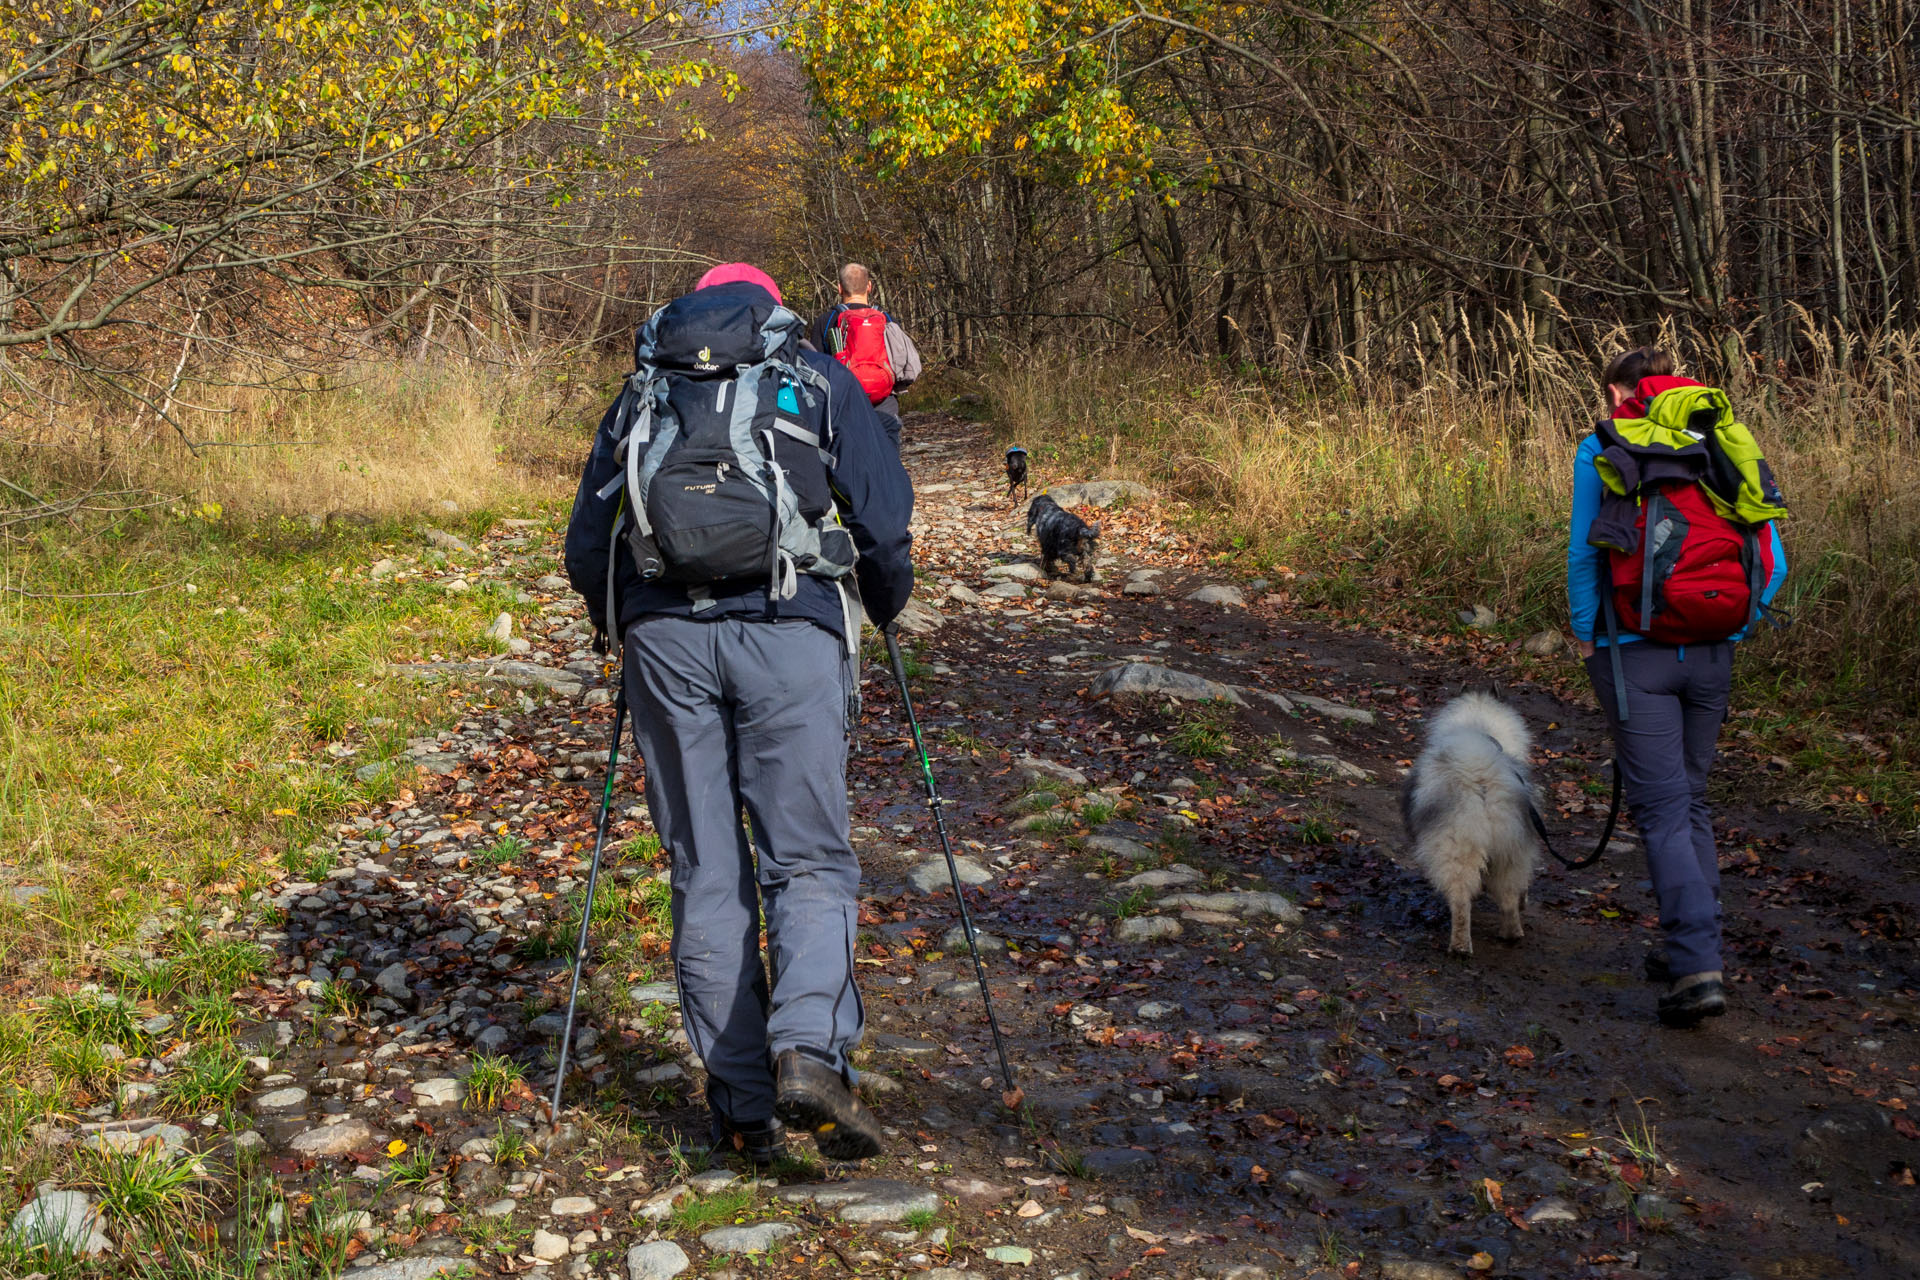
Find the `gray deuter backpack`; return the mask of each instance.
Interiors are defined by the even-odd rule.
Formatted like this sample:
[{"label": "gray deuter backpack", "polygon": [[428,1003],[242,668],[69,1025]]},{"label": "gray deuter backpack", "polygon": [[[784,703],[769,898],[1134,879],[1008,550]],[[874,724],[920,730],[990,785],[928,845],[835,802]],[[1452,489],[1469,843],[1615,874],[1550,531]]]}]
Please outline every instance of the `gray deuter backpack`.
[{"label": "gray deuter backpack", "polygon": [[[696,613],[712,606],[711,588],[719,583],[750,581],[765,585],[770,602],[793,597],[801,572],[837,582],[849,574],[857,556],[851,535],[840,522],[830,487],[831,443],[807,427],[801,406],[826,402],[827,380],[798,359],[802,320],[756,292],[713,288],[684,295],[654,314],[636,336],[636,364],[616,409],[614,433],[624,472],[602,491],[602,497],[625,488],[614,535],[617,544],[622,528],[642,580],[686,584]],[[615,616],[610,566],[608,617]]]}]

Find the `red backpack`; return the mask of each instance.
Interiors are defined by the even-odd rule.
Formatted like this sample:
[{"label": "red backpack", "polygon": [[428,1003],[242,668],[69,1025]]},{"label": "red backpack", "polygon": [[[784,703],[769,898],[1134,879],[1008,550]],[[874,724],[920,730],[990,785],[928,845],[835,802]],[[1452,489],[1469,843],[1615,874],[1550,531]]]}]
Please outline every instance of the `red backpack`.
[{"label": "red backpack", "polygon": [[1675,645],[1715,643],[1748,629],[1760,612],[1763,586],[1774,575],[1774,540],[1767,525],[1786,512],[1766,464],[1747,429],[1735,421],[1724,393],[1685,379],[1646,379],[1641,391],[1657,393],[1622,408],[1646,416],[1620,417],[1596,425],[1602,453],[1594,460],[1606,488],[1587,542],[1607,551],[1609,631],[1619,627],[1655,641]]},{"label": "red backpack", "polygon": [[878,405],[894,392],[895,379],[886,341],[887,318],[884,312],[874,307],[844,308],[835,317],[831,326],[833,354],[854,374],[873,403]]}]

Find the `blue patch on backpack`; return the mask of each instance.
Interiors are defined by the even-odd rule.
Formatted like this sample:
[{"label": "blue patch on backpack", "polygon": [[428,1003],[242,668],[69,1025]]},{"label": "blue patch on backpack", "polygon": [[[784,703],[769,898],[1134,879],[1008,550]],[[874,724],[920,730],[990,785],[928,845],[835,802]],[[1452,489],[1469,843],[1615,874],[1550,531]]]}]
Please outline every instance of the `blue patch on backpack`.
[{"label": "blue patch on backpack", "polygon": [[790,383],[783,382],[778,392],[777,401],[778,409],[797,417],[799,413],[799,403],[794,386]]}]

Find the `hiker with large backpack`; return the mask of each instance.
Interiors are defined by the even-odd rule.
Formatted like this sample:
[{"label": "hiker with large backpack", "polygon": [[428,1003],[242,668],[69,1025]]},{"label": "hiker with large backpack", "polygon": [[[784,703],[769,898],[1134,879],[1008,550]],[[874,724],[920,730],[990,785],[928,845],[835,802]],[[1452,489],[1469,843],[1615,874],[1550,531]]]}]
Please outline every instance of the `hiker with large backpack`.
[{"label": "hiker with large backpack", "polygon": [[1666,985],[1656,1010],[1663,1025],[1686,1028],[1725,1011],[1717,858],[1705,787],[1728,708],[1733,647],[1759,621],[1783,582],[1787,565],[1776,522],[1787,512],[1757,443],[1734,416],[1726,393],[1675,374],[1670,354],[1640,347],[1610,360],[1601,380],[1613,412],[1580,445],[1576,454],[1567,564],[1571,630],[1610,727],[1629,809],[1643,839],[1663,932],[1663,948],[1648,955],[1647,976]]},{"label": "hiker with large backpack", "polygon": [[873,283],[870,269],[861,263],[848,263],[839,270],[838,301],[814,320],[807,338],[816,349],[832,355],[851,371],[862,385],[897,449],[901,427],[898,393],[907,389],[923,373],[921,358],[910,337],[896,321],[869,301]]},{"label": "hiker with large backpack", "polygon": [[[909,479],[858,381],[832,357],[800,349],[802,323],[765,272],[730,263],[654,314],[637,334],[634,372],[600,423],[578,492],[566,540],[565,565],[598,630],[624,643],[624,692],[645,769],[648,812],[671,862],[672,955],[686,1033],[706,1068],[714,1145],[768,1165],[784,1155],[783,1122],[812,1131],[824,1156],[855,1160],[880,1152],[880,1126],[852,1093],[849,1058],[862,1033],[863,1011],[853,972],[860,867],[851,846],[845,760],[857,698],[858,599],[875,624],[884,628],[907,602],[912,585]],[[759,942],[763,910],[771,975],[763,969]]]}]

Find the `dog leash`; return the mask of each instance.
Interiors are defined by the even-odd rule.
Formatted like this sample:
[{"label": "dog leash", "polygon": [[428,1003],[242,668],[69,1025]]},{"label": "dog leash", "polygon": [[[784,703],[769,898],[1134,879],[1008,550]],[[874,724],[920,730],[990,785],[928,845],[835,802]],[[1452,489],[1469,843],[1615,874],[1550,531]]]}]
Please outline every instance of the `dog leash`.
[{"label": "dog leash", "polygon": [[1538,810],[1529,802],[1529,816],[1536,833],[1549,854],[1569,870],[1584,869],[1599,860],[1606,850],[1616,826],[1622,800],[1623,779],[1617,754],[1612,763],[1612,782],[1611,797],[1605,825],[1593,852],[1579,861],[1571,861],[1561,855],[1553,845],[1543,819]]}]

